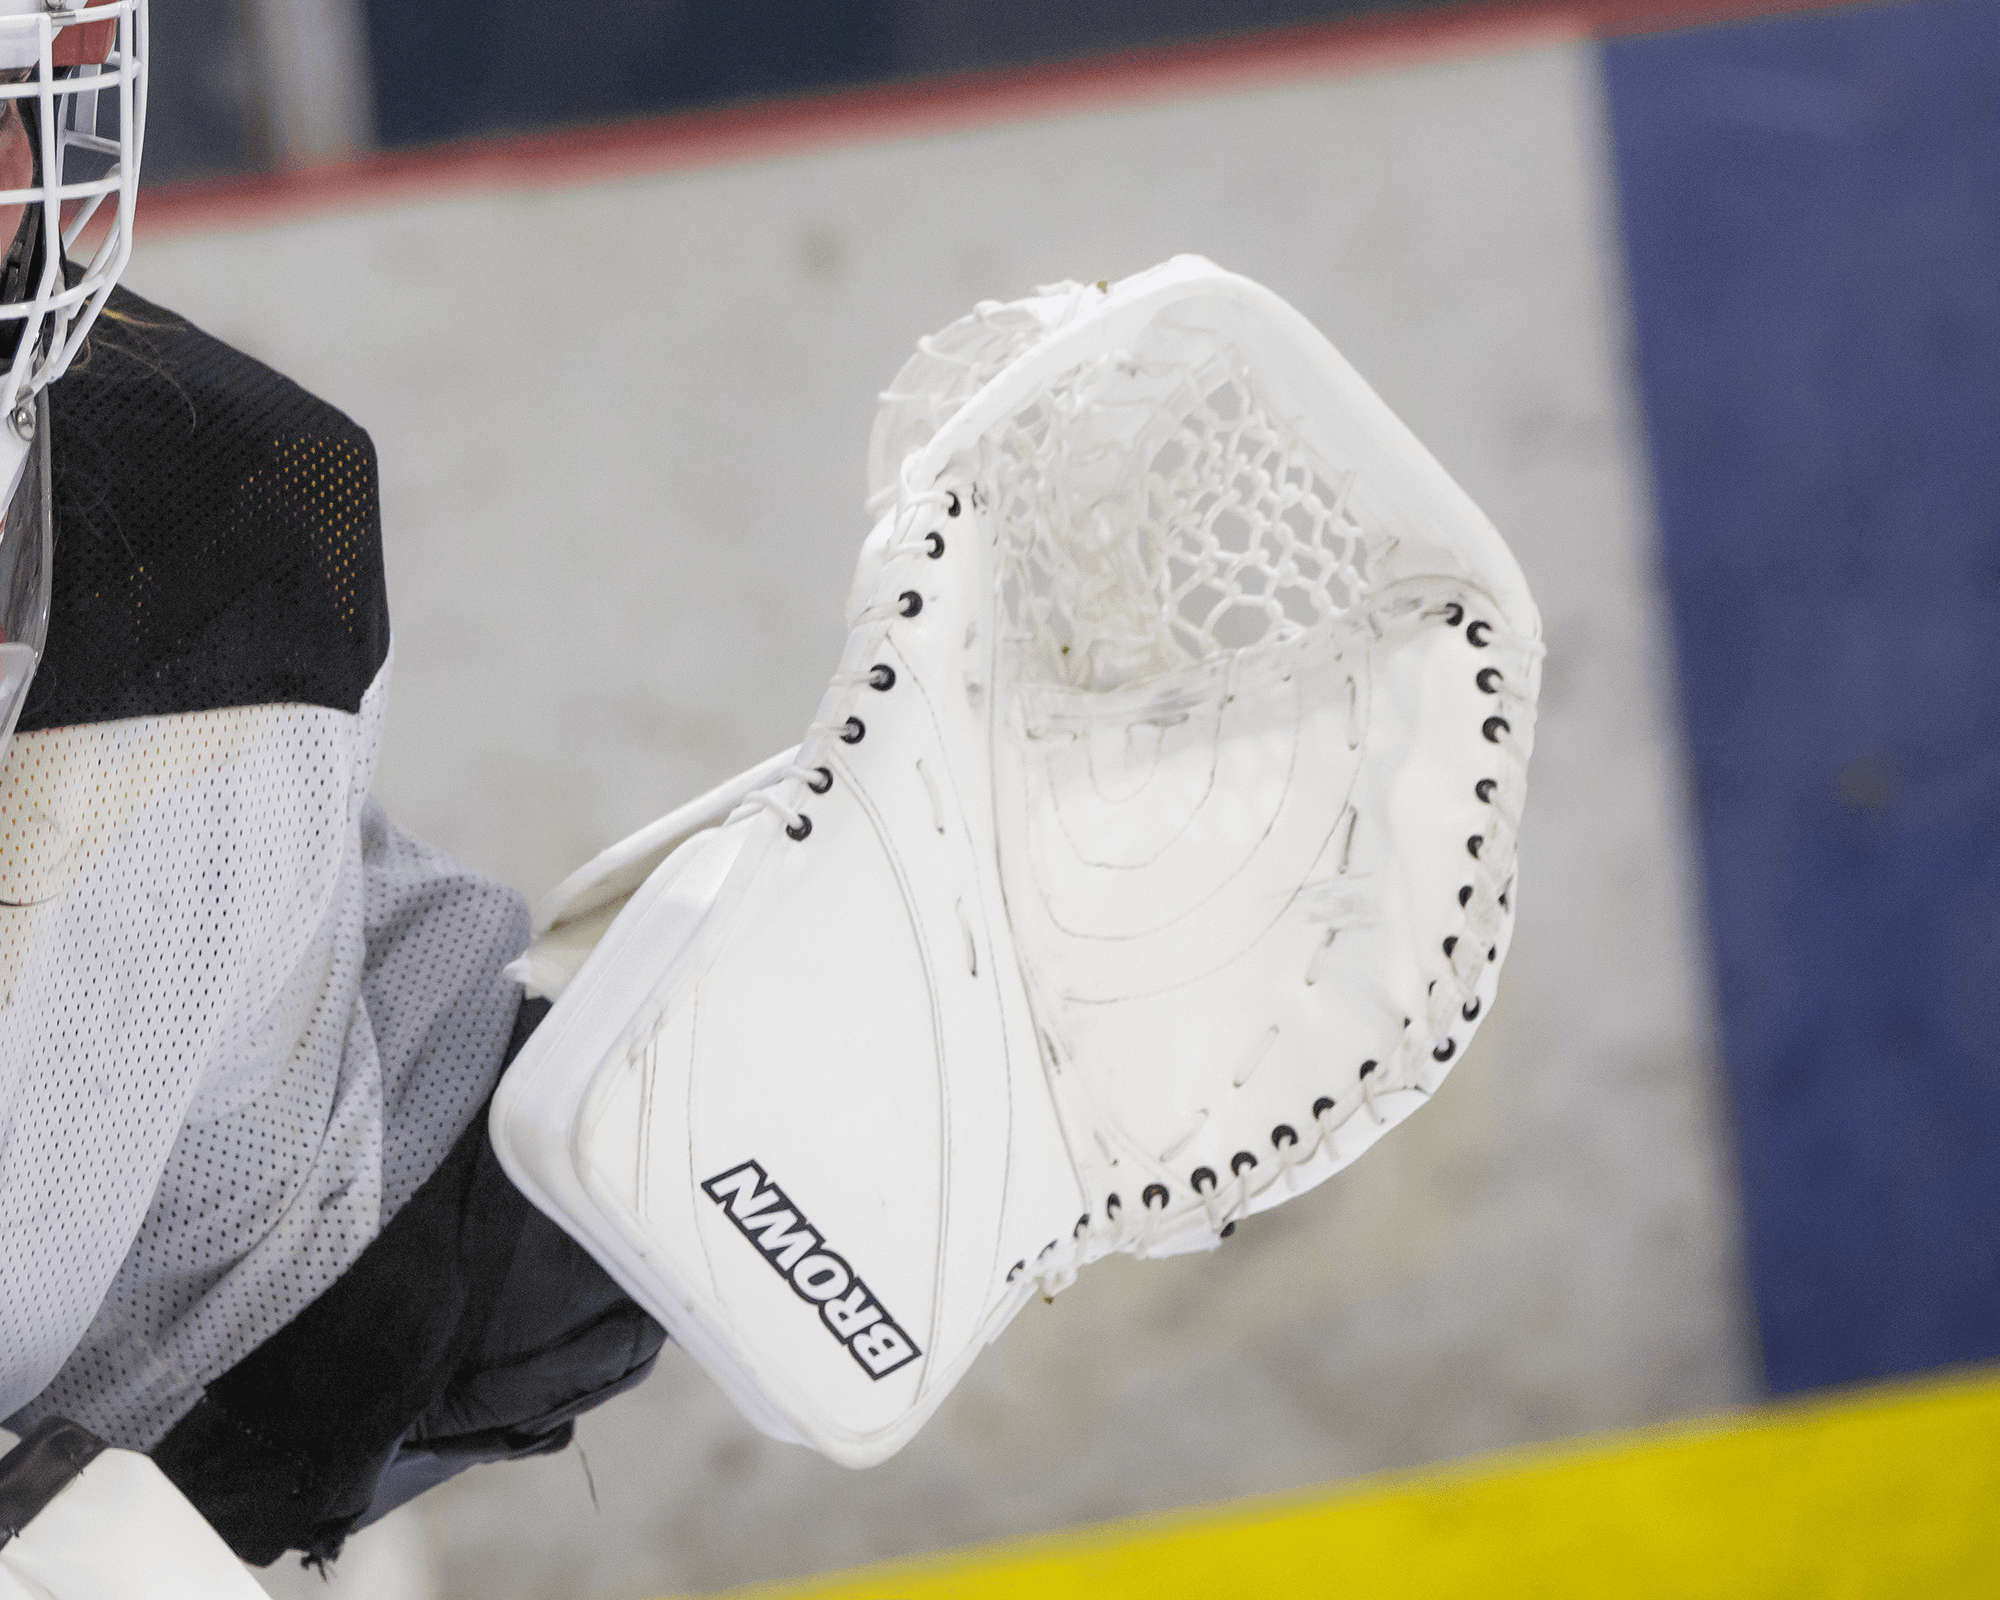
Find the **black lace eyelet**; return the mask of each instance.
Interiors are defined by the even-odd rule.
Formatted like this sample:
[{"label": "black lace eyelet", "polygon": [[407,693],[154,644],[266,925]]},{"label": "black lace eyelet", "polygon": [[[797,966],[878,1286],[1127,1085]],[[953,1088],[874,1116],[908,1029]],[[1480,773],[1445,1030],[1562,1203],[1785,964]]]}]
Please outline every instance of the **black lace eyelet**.
[{"label": "black lace eyelet", "polygon": [[[1169,1203],[1169,1191],[1165,1185],[1156,1182],[1147,1186],[1142,1195],[1142,1204],[1148,1209],[1164,1209]],[[1154,1202],[1157,1196],[1157,1208]]]},{"label": "black lace eyelet", "polygon": [[1463,1019],[1469,1022],[1475,1020],[1480,1013],[1482,1001],[1476,996],[1472,1001],[1461,1007],[1461,1014]]},{"label": "black lace eyelet", "polygon": [[1090,1225],[1090,1216],[1088,1212],[1080,1216],[1073,1230],[1073,1237],[1081,1237]]},{"label": "black lace eyelet", "polygon": [[944,554],[945,544],[942,534],[934,530],[926,535],[929,559],[937,560]]},{"label": "black lace eyelet", "polygon": [[899,614],[906,618],[915,617],[923,608],[923,600],[921,594],[914,590],[905,590],[899,597]]},{"label": "black lace eyelet", "polygon": [[1482,726],[1482,733],[1489,742],[1498,743],[1499,731],[1511,731],[1511,724],[1503,717],[1496,715],[1486,719]]},{"label": "black lace eyelet", "polygon": [[1017,1261],[1009,1270],[1006,1276],[1006,1281],[1011,1283],[1025,1270],[1026,1264],[1025,1259]]},{"label": "black lace eyelet", "polygon": [[796,824],[787,825],[785,829],[786,834],[795,841],[802,841],[809,836],[812,831],[812,821],[809,815],[801,813]]},{"label": "black lace eyelet", "polygon": [[1490,778],[1485,778],[1478,781],[1475,785],[1475,795],[1483,803],[1491,803],[1491,797],[1494,790],[1497,786],[1497,780]]},{"label": "black lace eyelet", "polygon": [[1218,1181],[1215,1172],[1207,1166],[1196,1168],[1191,1175],[1190,1184],[1198,1195],[1216,1187]]},{"label": "black lace eyelet", "polygon": [[954,491],[948,491],[947,515],[954,518],[960,515],[961,509],[961,504],[958,494]]},{"label": "black lace eyelet", "polygon": [[1253,1168],[1258,1164],[1256,1155],[1248,1151],[1239,1151],[1231,1158],[1231,1170],[1233,1176],[1240,1175],[1246,1166]]},{"label": "black lace eyelet", "polygon": [[1434,1059],[1440,1062],[1445,1062],[1451,1059],[1455,1053],[1456,1047],[1455,1040],[1447,1038],[1434,1048],[1432,1054]]},{"label": "black lace eyelet", "polygon": [[1484,633],[1490,633],[1491,624],[1480,618],[1468,624],[1466,628],[1466,635],[1469,643],[1476,648],[1486,648],[1489,643]]},{"label": "black lace eyelet", "polygon": [[1105,1204],[1107,1218],[1115,1218],[1122,1208],[1122,1202],[1119,1194],[1113,1193],[1107,1197]]},{"label": "black lace eyelet", "polygon": [[1456,628],[1464,618],[1464,609],[1462,605],[1456,602],[1448,602],[1445,608],[1445,618],[1449,627]]},{"label": "black lace eyelet", "polygon": [[1498,685],[1505,680],[1499,669],[1488,666],[1480,670],[1475,679],[1476,685],[1481,691],[1490,695],[1498,693]]},{"label": "black lace eyelet", "polygon": [[850,715],[839,735],[842,741],[851,745],[858,744],[864,738],[866,731],[865,723],[858,717]]},{"label": "black lace eyelet", "polygon": [[870,686],[880,692],[885,692],[892,688],[896,681],[896,674],[892,666],[886,663],[877,663],[870,669],[869,678]]},{"label": "black lace eyelet", "polygon": [[1274,1148],[1281,1148],[1286,1144],[1296,1145],[1299,1141],[1297,1132],[1290,1125],[1280,1124],[1273,1128],[1270,1137]]},{"label": "black lace eyelet", "polygon": [[1473,858],[1477,859],[1484,842],[1483,835],[1473,835],[1468,838],[1466,845],[1468,852]]},{"label": "black lace eyelet", "polygon": [[1497,960],[1497,946],[1490,947],[1487,956],[1487,961],[1492,962]]},{"label": "black lace eyelet", "polygon": [[1233,1220],[1225,1225],[1220,1231],[1219,1237],[1226,1239],[1230,1237],[1235,1233],[1237,1225]]},{"label": "black lace eyelet", "polygon": [[832,787],[833,777],[828,767],[821,766],[814,769],[815,776],[809,776],[805,781],[813,793],[825,795]]},{"label": "black lace eyelet", "polygon": [[1458,941],[1456,936],[1447,936],[1442,943],[1443,952],[1448,959],[1453,953]]},{"label": "black lace eyelet", "polygon": [[1472,885],[1464,885],[1458,893],[1458,903],[1462,908],[1467,905],[1473,892]]},{"label": "black lace eyelet", "polygon": [[[1379,1063],[1374,1059],[1370,1059],[1363,1062],[1359,1068],[1358,1077],[1364,1079],[1377,1069]],[[1408,1022],[1406,1018],[1405,1024],[1407,1028]]]},{"label": "black lace eyelet", "polygon": [[1313,1116],[1316,1120],[1335,1107],[1336,1102],[1332,1097],[1321,1096],[1315,1100],[1312,1109]]}]

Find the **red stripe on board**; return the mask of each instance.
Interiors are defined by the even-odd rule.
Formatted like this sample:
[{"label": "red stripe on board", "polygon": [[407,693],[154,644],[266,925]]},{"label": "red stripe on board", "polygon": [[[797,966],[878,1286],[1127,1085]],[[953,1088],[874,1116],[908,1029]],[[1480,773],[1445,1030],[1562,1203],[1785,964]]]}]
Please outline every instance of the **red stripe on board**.
[{"label": "red stripe on board", "polygon": [[319,213],[369,208],[454,192],[500,192],[563,186],[786,155],[812,149],[939,133],[1145,102],[1194,97],[1494,50],[1676,28],[1852,4],[1855,0],[1498,0],[1488,4],[1356,18],[1207,42],[1156,47],[1079,60],[680,113],[599,127],[475,140],[279,173],[149,188],[138,207],[137,237],[148,241],[187,232],[256,226]]}]

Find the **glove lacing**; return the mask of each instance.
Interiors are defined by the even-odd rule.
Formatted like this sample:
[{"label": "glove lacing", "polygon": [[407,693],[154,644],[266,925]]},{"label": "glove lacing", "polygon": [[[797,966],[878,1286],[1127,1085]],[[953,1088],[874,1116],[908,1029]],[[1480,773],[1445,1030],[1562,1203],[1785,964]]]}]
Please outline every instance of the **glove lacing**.
[{"label": "glove lacing", "polygon": [[[1493,776],[1479,780],[1474,794],[1492,813],[1482,832],[1465,840],[1468,879],[1457,897],[1465,921],[1443,946],[1449,967],[1431,986],[1422,1027],[1409,1026],[1399,1047],[1387,1059],[1362,1064],[1359,1094],[1343,1106],[1323,1096],[1312,1107],[1306,1136],[1283,1122],[1271,1130],[1269,1159],[1239,1150],[1226,1179],[1202,1166],[1187,1180],[1208,1231],[1219,1243],[1275,1184],[1296,1192],[1298,1170],[1326,1150],[1338,1155],[1337,1140],[1353,1116],[1365,1116],[1379,1126],[1386,1121],[1377,1096],[1399,1090],[1428,1095],[1459,1047],[1455,1035],[1480,1015],[1479,984],[1510,915],[1517,838],[1535,715],[1535,669],[1545,649],[1540,640],[1519,635],[1493,619],[1485,596],[1468,593],[1447,599],[1403,600],[1373,609],[1366,621],[1379,638],[1405,628],[1442,625],[1466,632],[1477,689],[1491,700],[1476,735],[1493,750]],[[1136,1206],[1113,1194],[1094,1212],[1080,1218],[1070,1237],[1051,1241],[1032,1262],[1016,1262],[986,1321],[986,1338],[996,1338],[1030,1293],[1049,1299],[1074,1282],[1081,1267],[1119,1250],[1143,1254],[1168,1236],[1185,1232],[1193,1207],[1167,1203],[1165,1183],[1154,1181]],[[1322,946],[1309,962],[1304,981],[1313,982],[1326,952]]]},{"label": "glove lacing", "polygon": [[[874,598],[855,614],[850,631],[850,653],[869,654],[887,638],[896,621],[918,615],[924,606],[920,590],[906,584],[899,588],[899,567],[920,556],[935,560],[944,553],[944,533],[927,525],[936,520],[926,513],[942,510],[949,519],[960,516],[964,503],[957,491],[942,488],[919,490],[904,488],[898,496],[895,532],[885,547]],[[799,760],[783,769],[772,787],[752,791],[724,820],[726,825],[762,810],[779,817],[791,839],[802,842],[812,833],[812,818],[793,801],[803,801],[796,784],[818,795],[827,793],[833,782],[832,768],[814,759],[824,753],[831,738],[852,746],[866,737],[866,720],[852,711],[853,697],[849,694],[835,706],[850,713],[840,718],[816,720],[808,725]],[[878,662],[862,671],[837,671],[828,682],[831,690],[853,690],[863,686],[884,694],[896,686],[896,673],[887,663]],[[869,649],[853,653],[852,640],[867,630]],[[791,800],[775,792],[781,784]]]}]

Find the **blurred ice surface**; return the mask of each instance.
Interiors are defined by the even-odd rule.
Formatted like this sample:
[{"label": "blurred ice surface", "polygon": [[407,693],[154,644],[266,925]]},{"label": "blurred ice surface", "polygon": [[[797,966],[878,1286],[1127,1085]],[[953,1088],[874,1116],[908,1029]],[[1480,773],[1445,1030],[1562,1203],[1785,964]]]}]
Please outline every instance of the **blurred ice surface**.
[{"label": "blurred ice surface", "polygon": [[273,1600],[439,1600],[441,1593],[433,1573],[434,1562],[423,1523],[417,1517],[391,1517],[355,1536],[327,1576],[303,1567],[295,1553],[253,1573]]},{"label": "blurred ice surface", "polygon": [[653,1380],[583,1423],[597,1506],[577,1454],[472,1473],[412,1508],[442,1600],[635,1597],[746,1582],[1731,1406],[1755,1387],[1697,946],[1684,788],[1605,198],[1595,52],[1540,50],[575,188],[476,194],[141,246],[130,282],[290,373],[366,422],[381,448],[398,673],[377,792],[404,825],[536,894],[608,841],[799,736],[838,652],[873,400],[919,336],[990,297],[1065,277],[1117,276],[1189,249],[1265,281],[1315,319],[1456,474],[1514,544],[1541,606],[1551,647],[1526,829],[1520,929],[1494,1018],[1432,1107],[1349,1174],[1249,1225],[1214,1258],[1098,1266],[1051,1307],[1031,1306],[911,1449],[861,1475],[756,1436],[674,1351]]}]

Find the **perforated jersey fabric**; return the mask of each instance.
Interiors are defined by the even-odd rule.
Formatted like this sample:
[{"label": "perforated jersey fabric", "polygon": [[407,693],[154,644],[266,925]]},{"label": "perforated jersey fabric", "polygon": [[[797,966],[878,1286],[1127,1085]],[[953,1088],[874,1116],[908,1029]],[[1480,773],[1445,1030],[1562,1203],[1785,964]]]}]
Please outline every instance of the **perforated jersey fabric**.
[{"label": "perforated jersey fabric", "polygon": [[49,390],[56,545],[49,643],[18,726],[30,730],[225,707],[291,702],[356,711],[387,656],[389,635],[374,454],[367,432],[308,390],[122,288],[111,296],[85,358]]},{"label": "perforated jersey fabric", "polygon": [[56,583],[47,655],[0,776],[0,1412],[17,1431],[58,1412],[124,1447],[148,1449],[228,1370],[332,1285],[437,1165],[493,1087],[520,995],[499,970],[527,941],[521,898],[397,831],[368,796],[390,676],[372,449],[360,428],[284,379],[133,296],[118,296],[109,335],[55,391]]}]

